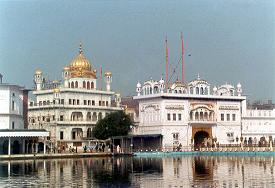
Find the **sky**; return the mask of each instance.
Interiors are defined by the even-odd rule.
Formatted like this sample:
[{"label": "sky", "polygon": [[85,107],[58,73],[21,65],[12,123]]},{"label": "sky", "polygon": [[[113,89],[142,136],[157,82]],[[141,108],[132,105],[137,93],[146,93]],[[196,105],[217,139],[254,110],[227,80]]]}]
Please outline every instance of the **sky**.
[{"label": "sky", "polygon": [[165,74],[165,38],[167,35],[169,50],[169,66],[171,75],[174,69],[173,79],[182,77],[179,63],[181,56],[181,48],[180,33],[183,33],[185,45],[185,80],[190,81],[196,78],[198,73],[213,86],[218,86],[227,82],[236,85],[239,81],[242,85],[243,93],[251,100],[264,100],[271,99],[275,102],[275,1],[271,0],[229,0],[198,0],[148,1],[144,0],[128,1],[117,0],[81,1],[6,1],[0,0],[0,72],[4,77],[4,82],[20,84],[28,88],[33,88],[33,75],[36,69],[41,69],[47,79],[61,79],[62,70],[64,66],[68,65],[77,54],[80,41],[83,43],[84,53],[91,63],[94,69],[99,70],[101,65],[104,71],[112,71],[113,75],[112,89],[126,96],[135,94],[136,85],[138,81],[143,82],[151,78],[158,80]]}]

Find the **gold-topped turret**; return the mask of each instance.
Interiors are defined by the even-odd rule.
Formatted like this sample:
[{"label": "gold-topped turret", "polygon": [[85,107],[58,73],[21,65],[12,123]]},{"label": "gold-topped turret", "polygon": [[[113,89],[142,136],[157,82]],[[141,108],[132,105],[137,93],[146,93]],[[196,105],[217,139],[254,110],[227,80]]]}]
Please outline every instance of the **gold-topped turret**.
[{"label": "gold-topped turret", "polygon": [[75,57],[71,62],[69,67],[65,67],[64,70],[66,69],[66,70],[70,71],[71,75],[72,78],[77,77],[95,78],[96,78],[96,74],[92,69],[92,67],[89,61],[84,55],[82,45],[82,43],[80,43],[79,48],[79,52],[78,56]]}]

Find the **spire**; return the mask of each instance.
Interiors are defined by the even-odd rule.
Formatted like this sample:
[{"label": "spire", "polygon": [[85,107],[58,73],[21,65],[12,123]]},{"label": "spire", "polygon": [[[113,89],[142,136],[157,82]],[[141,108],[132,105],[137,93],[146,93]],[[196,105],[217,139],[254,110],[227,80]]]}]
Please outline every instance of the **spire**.
[{"label": "spire", "polygon": [[80,40],[79,49],[79,54],[82,54],[83,53],[82,46],[82,42]]},{"label": "spire", "polygon": [[181,56],[182,62],[182,83],[184,83],[184,44],[183,35],[181,31],[181,40],[182,54],[181,53],[182,58]]},{"label": "spire", "polygon": [[200,80],[200,74],[198,72],[197,79],[198,80]]},{"label": "spire", "polygon": [[168,88],[168,48],[167,35],[166,36],[165,40],[166,54],[166,88]]}]

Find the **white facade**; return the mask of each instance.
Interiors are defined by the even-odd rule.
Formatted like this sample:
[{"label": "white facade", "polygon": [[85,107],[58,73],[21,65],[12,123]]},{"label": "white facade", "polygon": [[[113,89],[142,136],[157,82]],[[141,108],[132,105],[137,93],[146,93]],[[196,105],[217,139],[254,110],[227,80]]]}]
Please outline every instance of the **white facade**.
[{"label": "white facade", "polygon": [[137,95],[133,98],[139,101],[139,111],[138,124],[134,131],[135,135],[143,135],[158,134],[162,135],[162,148],[166,149],[170,149],[180,144],[185,147],[192,145],[196,145],[207,144],[205,139],[209,138],[207,142],[211,145],[212,139],[221,144],[225,144],[236,143],[236,137],[241,138],[242,117],[246,107],[246,97],[241,95],[242,89],[240,83],[235,87],[229,84],[225,84],[219,87],[214,87],[212,93],[210,89],[210,84],[203,80],[199,77],[187,84],[177,81],[165,88],[163,78],[159,81],[149,80],[143,84],[137,83]]},{"label": "white facade", "polygon": [[23,108],[23,92],[24,88],[16,85],[0,83],[0,129],[24,129]]},{"label": "white facade", "polygon": [[[97,121],[103,118],[110,113],[122,109],[119,102],[112,106],[111,100],[117,96],[111,89],[112,73],[110,72],[104,72],[106,88],[104,85],[104,79],[98,79],[96,75],[96,70],[93,70],[91,65],[84,55],[81,46],[80,47],[79,55],[67,66],[63,69],[63,79],[60,81],[46,81],[41,70],[36,71],[34,78],[36,85],[36,90],[32,91],[35,97],[35,101],[30,102],[29,109],[29,127],[36,129],[42,128],[50,131],[50,141],[58,147],[65,147],[65,149],[70,146],[82,146],[87,145],[92,138],[91,132]],[[116,101],[120,101],[117,97]]]},{"label": "white facade", "polygon": [[251,138],[255,140],[259,141],[261,137],[263,137],[267,140],[269,140],[269,137],[272,136],[273,141],[275,137],[275,109],[264,110],[262,109],[248,109],[247,108],[245,117],[243,117],[243,133],[244,137],[247,137],[247,139]]}]

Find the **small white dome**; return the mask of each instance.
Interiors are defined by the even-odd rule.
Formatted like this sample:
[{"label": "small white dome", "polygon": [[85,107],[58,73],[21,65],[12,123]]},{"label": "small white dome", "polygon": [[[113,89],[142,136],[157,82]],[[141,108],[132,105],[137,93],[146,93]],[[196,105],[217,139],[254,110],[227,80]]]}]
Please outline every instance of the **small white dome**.
[{"label": "small white dome", "polygon": [[213,91],[217,91],[217,87],[215,86],[213,89]]},{"label": "small white dome", "polygon": [[164,80],[161,78],[159,82],[160,84],[164,84]]},{"label": "small white dome", "polygon": [[241,84],[239,82],[237,85],[237,88],[241,88]]},{"label": "small white dome", "polygon": [[141,83],[139,81],[136,86],[138,88],[142,87],[141,86]]}]

